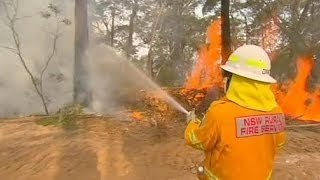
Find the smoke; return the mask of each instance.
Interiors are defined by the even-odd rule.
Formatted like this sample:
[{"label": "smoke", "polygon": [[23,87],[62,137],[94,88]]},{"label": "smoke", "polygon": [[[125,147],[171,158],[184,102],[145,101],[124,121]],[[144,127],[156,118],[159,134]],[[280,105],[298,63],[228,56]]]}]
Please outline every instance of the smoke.
[{"label": "smoke", "polygon": [[139,94],[141,90],[156,90],[160,88],[156,85],[141,72],[125,58],[119,54],[114,50],[110,47],[106,45],[101,44],[99,45],[92,45],[89,52],[90,60],[90,69],[91,85],[92,89],[93,97],[92,107],[94,111],[102,114],[111,113],[115,111],[120,109],[129,103],[134,103]]},{"label": "smoke", "polygon": [[[52,48],[53,42],[52,38],[49,34],[53,32],[57,24],[53,17],[47,19],[42,17],[40,12],[46,11],[49,3],[57,4],[61,11],[61,15],[73,21],[73,2],[61,0],[49,1],[51,0],[19,0],[18,17],[22,17],[16,23],[16,28],[20,38],[22,53],[28,66],[34,75],[38,78]],[[29,77],[18,58],[15,54],[4,48],[0,48],[0,117],[7,117],[23,115],[35,113],[43,113],[43,108],[40,99],[36,93]],[[60,30],[61,36],[58,40],[56,54],[50,64],[44,78],[44,93],[48,101],[48,106],[51,113],[72,100],[72,95],[73,37],[73,30],[72,26],[60,26]],[[0,7],[0,46],[10,47],[14,47],[12,36],[10,30],[6,25],[7,21],[3,7]]]},{"label": "smoke", "polygon": [[[130,103],[135,103],[137,97],[142,90],[160,90],[159,86],[149,79],[125,58],[116,53],[117,52],[108,46],[91,43],[88,52],[88,66],[90,77],[86,83],[90,84],[92,95],[92,102],[90,110],[103,114],[108,114],[113,113]],[[56,0],[52,1],[48,0],[20,0],[19,17],[27,17],[17,21],[17,31],[21,39],[22,51],[28,65],[35,76],[38,77],[52,48],[53,42],[52,38],[47,34],[54,30],[56,26],[56,21],[52,18],[47,19],[42,17],[40,12],[44,11],[51,2],[61,10],[61,16],[68,18],[74,24],[74,1]],[[43,113],[43,108],[40,99],[32,85],[30,78],[16,55],[6,49],[0,49],[0,117],[7,117],[25,115],[39,113]],[[57,45],[57,52],[50,64],[44,78],[44,93],[48,102],[49,111],[53,112],[72,102],[73,88],[74,46],[74,25],[69,26],[60,26],[61,37],[59,39]],[[5,22],[1,22],[0,27],[0,46],[7,46],[11,47],[14,45],[9,29],[5,26]],[[172,99],[169,95],[162,91],[163,97],[171,104],[181,111],[186,112],[182,106]],[[92,31],[89,38],[94,40],[94,34]],[[5,18],[3,11],[0,11],[0,17]]]},{"label": "smoke", "polygon": [[140,71],[131,63],[126,59],[118,54],[108,46],[104,45],[95,45],[90,48],[91,76],[91,84],[93,95],[93,102],[92,106],[95,111],[103,114],[113,112],[122,108],[129,104],[133,104],[137,103],[137,98],[141,95],[143,91],[157,91],[157,95],[180,112],[187,113],[187,110],[183,107],[172,97],[163,90],[157,84],[147,77],[144,73]]}]

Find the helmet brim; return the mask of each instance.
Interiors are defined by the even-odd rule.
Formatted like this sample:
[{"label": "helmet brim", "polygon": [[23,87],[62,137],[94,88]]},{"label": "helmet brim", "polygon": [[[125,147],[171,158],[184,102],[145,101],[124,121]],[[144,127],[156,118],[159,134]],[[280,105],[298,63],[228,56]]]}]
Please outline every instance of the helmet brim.
[{"label": "helmet brim", "polygon": [[262,74],[260,75],[254,74],[250,72],[245,71],[241,69],[236,68],[226,65],[221,65],[220,67],[224,70],[229,72],[246,78],[251,79],[262,82],[269,83],[273,84],[277,82],[274,78],[267,74]]}]

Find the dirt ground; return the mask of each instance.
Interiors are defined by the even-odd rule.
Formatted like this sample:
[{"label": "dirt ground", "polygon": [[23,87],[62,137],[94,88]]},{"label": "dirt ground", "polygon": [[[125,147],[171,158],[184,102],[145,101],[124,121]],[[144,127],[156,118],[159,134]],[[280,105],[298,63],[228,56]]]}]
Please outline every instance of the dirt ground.
[{"label": "dirt ground", "polygon": [[[147,122],[123,122],[110,118],[88,118],[80,120],[79,129],[72,131],[65,131],[60,128],[37,125],[31,117],[15,120],[0,120],[0,179],[7,180],[69,180],[73,179],[82,180],[119,180],[123,179],[138,180],[148,179],[157,180],[192,180],[197,178],[193,173],[195,167],[202,157],[200,152],[185,146],[183,138],[183,132],[185,124],[181,122],[170,122],[160,126],[156,126]],[[283,180],[302,179],[307,180],[320,179],[320,128],[319,126],[308,128],[292,128],[288,129],[289,140],[283,151],[276,160],[275,179]]]}]

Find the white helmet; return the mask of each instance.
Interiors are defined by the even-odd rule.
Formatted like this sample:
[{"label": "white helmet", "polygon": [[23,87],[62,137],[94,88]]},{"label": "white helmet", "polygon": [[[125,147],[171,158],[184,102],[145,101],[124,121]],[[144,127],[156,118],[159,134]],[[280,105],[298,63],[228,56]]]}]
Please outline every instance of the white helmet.
[{"label": "white helmet", "polygon": [[269,58],[267,54],[261,47],[253,45],[244,45],[235,50],[230,56],[228,60],[225,65],[223,65],[220,67],[226,71],[227,71],[240,76],[259,81],[269,83],[276,83],[276,80],[270,76],[271,63]]}]

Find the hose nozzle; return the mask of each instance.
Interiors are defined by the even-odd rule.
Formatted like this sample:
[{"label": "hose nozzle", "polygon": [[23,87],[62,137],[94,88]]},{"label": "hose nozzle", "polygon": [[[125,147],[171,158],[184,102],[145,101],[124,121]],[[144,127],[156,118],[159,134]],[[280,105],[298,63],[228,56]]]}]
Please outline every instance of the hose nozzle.
[{"label": "hose nozzle", "polygon": [[191,120],[192,120],[196,119],[195,110],[194,108],[193,110],[188,112],[186,116],[186,120],[188,124]]}]

